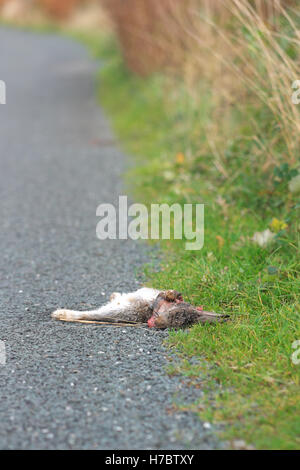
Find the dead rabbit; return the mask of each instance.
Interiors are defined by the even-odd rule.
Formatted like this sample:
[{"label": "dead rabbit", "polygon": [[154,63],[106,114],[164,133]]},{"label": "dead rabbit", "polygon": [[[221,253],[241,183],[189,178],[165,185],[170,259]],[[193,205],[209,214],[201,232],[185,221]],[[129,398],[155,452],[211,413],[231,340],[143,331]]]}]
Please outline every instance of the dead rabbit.
[{"label": "dead rabbit", "polygon": [[181,328],[188,327],[197,323],[213,323],[226,321],[230,316],[205,311],[200,307],[196,307],[184,301],[181,293],[175,290],[160,291],[150,288],[142,288],[134,292],[125,294],[117,293],[113,293],[110,298],[109,302],[98,309],[89,311],[76,311],[64,309],[57,310],[52,313],[52,317],[59,320],[70,321],[78,321],[82,320],[115,323],[129,322],[136,323],[147,323],[150,328]]}]

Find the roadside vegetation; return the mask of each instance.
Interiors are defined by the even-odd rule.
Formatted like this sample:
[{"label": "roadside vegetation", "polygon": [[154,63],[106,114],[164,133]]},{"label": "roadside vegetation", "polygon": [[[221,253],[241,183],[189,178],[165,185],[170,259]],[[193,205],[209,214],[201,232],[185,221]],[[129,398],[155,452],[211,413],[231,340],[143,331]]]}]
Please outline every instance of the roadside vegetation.
[{"label": "roadside vegetation", "polygon": [[[208,359],[206,390],[214,390],[214,400],[203,398],[192,407],[205,420],[224,423],[224,437],[229,440],[242,439],[258,448],[277,449],[294,449],[300,446],[299,393],[300,366],[292,362],[293,342],[300,338],[299,216],[300,198],[299,176],[300,124],[300,107],[292,103],[292,83],[300,78],[299,63],[299,13],[293,6],[277,11],[258,11],[245,1],[233,2],[230,8],[220,12],[194,11],[192,24],[181,12],[174,13],[172,26],[165,17],[157,34],[158,47],[161,53],[159,64],[154,43],[150,41],[148,52],[141,47],[141,42],[150,38],[138,28],[138,20],[119,35],[126,59],[114,42],[108,40],[102,52],[106,64],[101,72],[99,90],[101,102],[112,116],[114,125],[128,152],[136,156],[136,166],[128,175],[129,187],[138,203],[205,203],[205,242],[202,251],[185,251],[185,240],[162,241],[165,260],[159,273],[147,269],[149,284],[161,288],[174,288],[183,292],[188,300],[209,309],[230,314],[233,320],[223,326],[196,326],[188,332],[170,332],[169,347],[176,347],[182,357],[181,366],[170,367],[170,372],[184,374],[192,381],[206,366],[189,361],[190,356]],[[176,38],[171,42],[164,34],[164,28]],[[176,36],[188,57],[179,51]]]},{"label": "roadside vegetation", "polygon": [[[296,2],[232,0],[228,2],[197,0],[158,2],[154,0],[103,0],[114,26],[114,34],[81,33],[75,35],[103,60],[99,78],[99,99],[108,112],[126,150],[135,157],[135,165],[127,174],[129,192],[139,203],[205,203],[205,243],[201,251],[185,251],[185,240],[161,241],[164,262],[158,274],[150,265],[145,269],[150,285],[162,289],[171,287],[183,292],[186,300],[211,310],[232,315],[229,323],[213,326],[195,326],[189,331],[171,332],[167,344],[177,350],[182,359],[180,364],[170,366],[169,372],[186,375],[191,382],[205,370],[204,388],[208,391],[200,401],[189,406],[205,420],[222,424],[222,437],[230,441],[241,439],[259,449],[295,449],[300,447],[300,368],[294,342],[300,338],[299,212],[300,206],[300,105],[292,103],[293,82],[300,79],[300,13]],[[207,359],[197,363],[188,359],[194,356]]]}]

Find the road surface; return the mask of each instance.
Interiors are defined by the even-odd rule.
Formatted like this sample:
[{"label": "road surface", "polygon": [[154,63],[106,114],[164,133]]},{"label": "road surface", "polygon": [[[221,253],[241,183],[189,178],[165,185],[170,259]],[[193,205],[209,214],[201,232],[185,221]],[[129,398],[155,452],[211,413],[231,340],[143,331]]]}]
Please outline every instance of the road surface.
[{"label": "road surface", "polygon": [[138,272],[143,264],[152,258],[147,246],[133,241],[99,241],[96,236],[96,207],[103,202],[117,203],[119,195],[124,194],[121,176],[126,164],[124,155],[115,143],[107,121],[95,98],[97,63],[90,59],[84,47],[74,41],[51,34],[40,35],[2,28],[0,32],[0,79],[7,83],[7,105],[0,105],[1,279],[0,318],[0,340],[6,354],[0,365],[0,449],[157,449],[216,448],[218,443],[210,431],[192,413],[176,412],[171,404],[198,399],[201,395],[201,389],[185,387],[181,377],[170,377],[165,373],[167,352],[162,343],[168,333],[146,329],[102,327],[53,321],[49,315],[55,308],[64,307],[86,309],[98,306],[107,301],[111,292],[135,290],[139,284]]}]

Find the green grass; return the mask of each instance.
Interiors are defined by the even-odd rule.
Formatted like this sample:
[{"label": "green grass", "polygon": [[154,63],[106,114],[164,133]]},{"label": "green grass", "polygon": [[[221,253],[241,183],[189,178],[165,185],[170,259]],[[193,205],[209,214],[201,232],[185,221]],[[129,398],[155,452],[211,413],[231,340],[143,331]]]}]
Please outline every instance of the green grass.
[{"label": "green grass", "polygon": [[[116,49],[110,46],[106,64],[100,75],[100,100],[112,118],[114,126],[127,151],[135,155],[136,166],[127,175],[128,185],[137,202],[148,204],[154,202],[205,203],[205,244],[201,251],[192,252],[184,249],[184,241],[162,241],[165,261],[160,272],[153,272],[150,266],[146,270],[150,285],[162,289],[171,287],[184,292],[186,299],[196,304],[204,304],[206,309],[230,313],[232,320],[226,324],[214,326],[195,326],[188,333],[184,331],[171,332],[168,344],[176,349],[182,358],[181,366],[170,367],[170,372],[183,374],[193,379],[206,370],[206,395],[191,407],[203,418],[226,424],[222,437],[226,439],[241,438],[258,448],[273,449],[294,449],[300,447],[299,390],[300,365],[294,365],[291,360],[293,340],[300,339],[299,315],[299,235],[297,199],[288,192],[289,172],[295,173],[284,164],[266,174],[260,171],[255,151],[255,143],[248,138],[251,133],[247,118],[252,115],[261,120],[261,136],[266,144],[272,138],[270,117],[266,110],[249,106],[244,116],[241,111],[232,116],[233,135],[238,124],[241,137],[228,141],[225,153],[230,176],[223,179],[213,164],[213,157],[207,147],[205,133],[201,130],[210,119],[211,97],[205,83],[198,86],[202,96],[201,105],[194,103],[179,83],[175,84],[163,76],[141,79],[131,74],[124,65]],[[255,245],[250,239],[254,232],[266,229],[274,218],[284,221],[288,227],[278,232],[273,243],[265,249]],[[196,366],[188,361],[193,355],[208,361]],[[184,159],[175,156],[182,151]],[[278,153],[282,144],[278,142]],[[210,390],[214,391],[212,400]]]},{"label": "green grass", "polygon": [[[250,123],[254,119],[259,123],[260,133],[259,138],[265,146],[272,145],[273,119],[266,109],[253,103],[232,112],[225,122],[229,137],[225,142],[224,163],[228,173],[227,178],[216,168],[215,157],[207,143],[205,128],[211,121],[213,107],[211,93],[206,83],[200,83],[198,93],[202,101],[192,100],[181,83],[159,75],[144,80],[135,76],[126,69],[115,44],[109,39],[89,34],[73,33],[72,36],[86,44],[94,54],[105,59],[99,78],[99,99],[111,117],[117,133],[126,150],[135,157],[135,164],[126,177],[130,193],[141,203],[205,203],[205,242],[202,251],[185,251],[185,240],[161,242],[164,259],[160,272],[154,272],[149,264],[145,269],[150,285],[161,289],[170,287],[182,291],[187,300],[218,312],[231,313],[230,323],[213,326],[196,326],[188,331],[171,331],[168,342],[169,348],[175,348],[182,360],[179,365],[170,365],[169,372],[186,375],[190,380],[205,372],[205,396],[190,407],[204,419],[224,424],[222,438],[229,440],[238,438],[263,449],[295,449],[300,447],[299,390],[300,365],[294,365],[291,360],[293,342],[300,338],[299,223],[299,199],[288,192],[288,182],[296,170],[283,165],[280,159],[284,144],[277,138],[278,166],[267,173],[261,171],[257,147]],[[254,232],[266,229],[275,217],[287,224],[287,228],[278,232],[273,243],[263,249],[249,240]],[[195,356],[205,360],[196,365],[188,360]],[[178,153],[185,156],[178,159]]]}]

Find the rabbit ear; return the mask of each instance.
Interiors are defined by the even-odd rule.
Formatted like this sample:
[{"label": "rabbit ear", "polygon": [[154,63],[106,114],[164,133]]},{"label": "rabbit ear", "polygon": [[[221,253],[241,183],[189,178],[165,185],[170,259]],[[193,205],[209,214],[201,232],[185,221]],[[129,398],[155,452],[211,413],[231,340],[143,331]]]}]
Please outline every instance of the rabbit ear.
[{"label": "rabbit ear", "polygon": [[211,323],[229,321],[227,320],[231,317],[229,315],[225,314],[218,314],[214,312],[202,311],[200,311],[198,316],[199,318],[199,322],[203,323],[207,322]]}]

